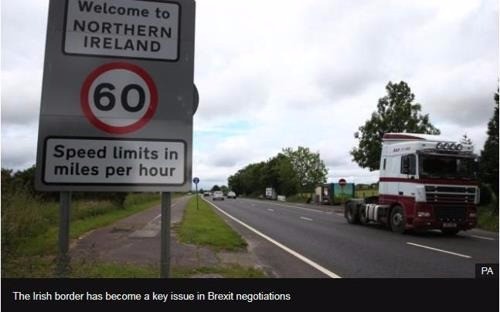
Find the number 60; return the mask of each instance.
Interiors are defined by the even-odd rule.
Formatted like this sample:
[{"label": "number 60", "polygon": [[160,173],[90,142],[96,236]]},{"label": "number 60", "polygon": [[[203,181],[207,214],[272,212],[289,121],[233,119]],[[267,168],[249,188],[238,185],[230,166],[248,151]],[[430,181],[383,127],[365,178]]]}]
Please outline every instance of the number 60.
[{"label": "number 60", "polygon": [[[145,91],[140,85],[136,84],[130,84],[125,86],[121,92],[120,98],[123,108],[127,111],[132,113],[140,111],[144,107],[145,103]],[[109,111],[113,109],[115,105],[116,101],[115,93],[110,92],[116,89],[114,85],[109,83],[102,83],[97,85],[94,91],[93,98],[96,107],[100,110],[105,111]],[[138,93],[139,97],[137,104],[135,106],[131,106],[128,100],[128,95],[133,89]],[[102,101],[106,99],[109,101]]]}]

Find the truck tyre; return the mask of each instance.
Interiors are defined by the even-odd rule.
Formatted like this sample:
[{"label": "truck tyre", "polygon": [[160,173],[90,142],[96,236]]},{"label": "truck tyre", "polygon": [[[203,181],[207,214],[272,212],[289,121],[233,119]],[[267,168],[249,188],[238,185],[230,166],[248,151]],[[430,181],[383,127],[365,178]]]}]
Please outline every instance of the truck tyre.
[{"label": "truck tyre", "polygon": [[368,219],[366,215],[366,208],[367,207],[364,206],[360,207],[358,211],[359,211],[359,220],[360,224],[365,225],[368,223]]},{"label": "truck tyre", "polygon": [[393,232],[398,233],[404,233],[406,224],[405,219],[404,210],[401,206],[397,205],[396,204],[391,211],[390,220],[390,227]]},{"label": "truck tyre", "polygon": [[358,224],[359,222],[358,206],[356,203],[352,202],[347,202],[345,205],[345,216],[349,224]]}]

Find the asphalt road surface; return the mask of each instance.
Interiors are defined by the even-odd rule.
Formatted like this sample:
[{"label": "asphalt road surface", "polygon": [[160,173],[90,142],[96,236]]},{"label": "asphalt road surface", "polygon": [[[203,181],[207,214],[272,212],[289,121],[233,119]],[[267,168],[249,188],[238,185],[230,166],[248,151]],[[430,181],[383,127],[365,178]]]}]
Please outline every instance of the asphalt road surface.
[{"label": "asphalt road surface", "polygon": [[273,201],[244,199],[240,198],[213,202],[212,198],[204,197],[222,210],[236,227],[264,240],[273,248],[281,251],[281,259],[265,259],[272,256],[270,251],[259,253],[262,261],[280,263],[285,267],[287,261],[301,264],[310,268],[302,271],[311,275],[302,277],[392,278],[475,278],[475,263],[498,263],[499,247],[498,234],[475,229],[452,236],[444,236],[438,231],[429,231],[425,233],[396,234],[380,226],[374,225],[365,226],[348,224],[339,207],[304,205]]}]

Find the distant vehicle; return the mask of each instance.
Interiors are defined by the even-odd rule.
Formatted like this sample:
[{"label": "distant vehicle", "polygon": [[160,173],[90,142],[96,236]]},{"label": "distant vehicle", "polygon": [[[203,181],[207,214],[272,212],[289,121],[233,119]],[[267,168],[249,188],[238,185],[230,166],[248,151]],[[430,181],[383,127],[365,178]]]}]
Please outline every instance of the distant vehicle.
[{"label": "distant vehicle", "polygon": [[211,194],[210,192],[204,192],[203,195],[204,197],[208,197],[212,195]]},{"label": "distant vehicle", "polygon": [[217,200],[224,200],[224,196],[222,191],[217,191],[213,192],[212,198],[214,201]]},{"label": "distant vehicle", "polygon": [[469,230],[477,225],[477,206],[479,202],[479,190],[477,178],[477,155],[473,154],[473,145],[446,140],[440,137],[428,135],[404,133],[388,133],[383,136],[380,166],[379,196],[362,199],[350,199],[345,206],[345,216],[348,222],[365,224],[371,222],[381,223],[387,225],[395,232],[401,233],[408,230],[440,229],[443,233],[452,235],[462,230]]},{"label": "distant vehicle", "polygon": [[236,193],[232,191],[230,191],[227,193],[227,197],[228,199],[231,198],[236,199]]},{"label": "distant vehicle", "polygon": [[276,200],[277,198],[277,194],[274,188],[271,187],[267,187],[265,191],[265,198],[267,199]]}]

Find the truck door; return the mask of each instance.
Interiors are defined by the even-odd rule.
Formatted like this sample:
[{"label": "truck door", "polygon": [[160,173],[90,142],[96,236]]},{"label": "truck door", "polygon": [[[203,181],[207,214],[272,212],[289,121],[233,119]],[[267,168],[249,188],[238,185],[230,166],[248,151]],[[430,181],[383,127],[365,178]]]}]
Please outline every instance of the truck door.
[{"label": "truck door", "polygon": [[408,212],[409,206],[413,206],[416,188],[415,180],[416,172],[416,155],[411,154],[401,156],[401,177],[407,181],[400,181],[398,184],[398,197],[400,197],[400,201]]}]

